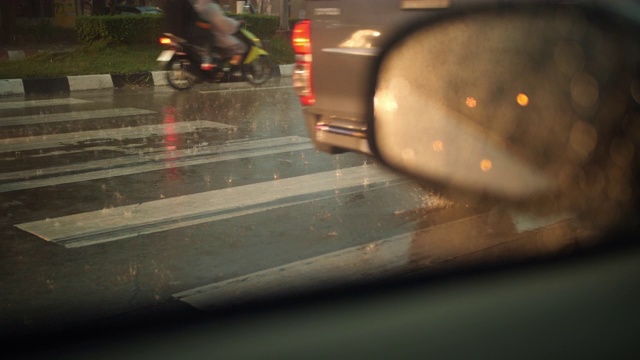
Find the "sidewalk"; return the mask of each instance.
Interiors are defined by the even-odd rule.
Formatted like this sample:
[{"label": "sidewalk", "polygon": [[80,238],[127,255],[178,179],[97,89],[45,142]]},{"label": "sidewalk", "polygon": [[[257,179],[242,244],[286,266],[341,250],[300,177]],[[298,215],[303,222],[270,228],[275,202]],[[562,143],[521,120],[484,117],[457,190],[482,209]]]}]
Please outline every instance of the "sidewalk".
[{"label": "sidewalk", "polygon": [[[116,88],[121,88],[127,86],[167,86],[166,71],[152,71],[147,72],[128,74],[101,74],[46,78],[10,79],[0,79],[0,96],[19,96],[34,95],[67,94],[77,91]],[[12,47],[0,46],[0,67],[2,61],[14,61],[42,52],[61,52],[74,50],[75,45],[41,45],[39,50],[33,44],[22,47]],[[275,66],[273,70],[273,77],[281,77],[292,76],[293,64]],[[237,80],[227,78],[224,82],[236,82]]]}]

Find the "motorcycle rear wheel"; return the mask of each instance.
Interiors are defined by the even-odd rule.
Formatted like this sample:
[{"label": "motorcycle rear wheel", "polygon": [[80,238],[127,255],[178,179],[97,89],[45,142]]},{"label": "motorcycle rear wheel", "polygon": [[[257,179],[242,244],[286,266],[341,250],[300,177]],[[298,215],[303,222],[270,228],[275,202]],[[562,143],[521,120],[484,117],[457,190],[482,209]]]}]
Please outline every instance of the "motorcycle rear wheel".
[{"label": "motorcycle rear wheel", "polygon": [[242,68],[245,79],[250,83],[256,85],[262,84],[271,78],[273,62],[269,56],[263,55],[255,59],[249,64],[244,64]]},{"label": "motorcycle rear wheel", "polygon": [[195,82],[194,77],[195,76],[188,72],[187,65],[183,60],[173,58],[169,63],[167,67],[167,73],[166,71],[167,80],[170,86],[177,90],[186,90],[192,87]]}]

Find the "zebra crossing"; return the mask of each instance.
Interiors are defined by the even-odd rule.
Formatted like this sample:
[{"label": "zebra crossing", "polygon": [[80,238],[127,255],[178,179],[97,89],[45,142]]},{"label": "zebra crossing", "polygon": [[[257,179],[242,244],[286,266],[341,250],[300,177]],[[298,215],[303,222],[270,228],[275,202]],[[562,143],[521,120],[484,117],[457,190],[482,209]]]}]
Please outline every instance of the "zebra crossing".
[{"label": "zebra crossing", "polygon": [[[331,156],[318,153],[306,135],[303,124],[284,123],[276,130],[277,121],[268,119],[270,133],[247,136],[248,131],[261,127],[246,121],[230,121],[222,116],[198,117],[188,121],[168,120],[161,110],[128,106],[92,109],[92,100],[76,98],[0,101],[0,197],[5,204],[21,204],[12,197],[38,196],[62,187],[69,193],[85,194],[101,188],[106,194],[112,181],[119,188],[146,179],[156,187],[147,194],[137,194],[137,200],[110,205],[97,204],[81,197],[67,199],[70,208],[83,210],[69,211],[44,204],[39,218],[17,219],[10,225],[24,238],[54,244],[67,251],[86,249],[102,245],[114,249],[129,242],[143,241],[169,243],[173,240],[162,235],[171,231],[207,232],[203,237],[214,241],[220,224],[241,223],[256,218],[272,227],[263,230],[269,242],[276,243],[274,236],[283,236],[282,244],[273,247],[274,254],[260,254],[267,247],[234,249],[235,256],[274,258],[283,260],[264,261],[264,268],[256,272],[256,265],[245,266],[248,270],[211,268],[229,275],[174,290],[171,296],[202,310],[233,298],[258,296],[261,292],[283,290],[290,286],[303,286],[308,280],[320,283],[343,279],[362,279],[370,276],[393,273],[414,263],[426,249],[437,249],[441,261],[490,248],[513,237],[494,240],[477,230],[485,225],[489,216],[464,211],[451,217],[442,216],[444,224],[431,223],[423,229],[417,213],[445,211],[452,204],[410,180],[386,169],[361,155]],[[462,229],[461,238],[478,236],[481,240],[469,246],[449,241],[450,234]],[[301,254],[282,254],[288,241],[298,252],[300,240],[317,247]],[[63,130],[53,134],[37,129],[59,123]],[[159,175],[183,169],[181,181]],[[84,124],[93,124],[98,119],[108,119],[99,129]],[[16,128],[29,127],[35,135],[26,136]],[[306,214],[310,222],[291,223]],[[268,235],[282,232],[279,225],[287,225],[288,232],[281,235]],[[208,96],[220,96],[220,90],[207,92]],[[328,218],[336,228],[324,228]],[[255,244],[264,240],[257,238],[246,242]],[[142,116],[146,121],[129,121]],[[206,183],[192,188],[201,179]],[[241,229],[236,236],[241,237],[246,232]],[[124,198],[114,190],[114,196]]]},{"label": "zebra crossing", "polygon": [[[59,217],[53,215],[45,219],[16,225],[16,227],[46,240],[68,247],[81,247],[169,229],[267,210],[275,206],[280,207],[308,202],[336,191],[361,187],[371,188],[376,186],[408,181],[395,174],[365,162],[365,164],[336,171],[326,171],[310,174],[158,200],[152,200],[144,203]],[[151,148],[131,151],[129,155],[60,165],[23,169],[11,171],[11,154],[37,150],[60,154],[59,149],[94,140],[107,141],[137,139],[170,132],[172,136],[209,129],[235,129],[232,125],[205,120],[197,120],[186,122],[165,123],[16,137],[0,138],[0,154],[7,165],[0,174],[0,193],[4,193],[83,182],[92,180],[133,175],[173,168],[184,167],[315,149],[309,139],[299,135],[240,141],[231,141],[215,145],[202,145],[179,149],[171,148]],[[69,122],[92,121],[98,118],[125,119],[132,116],[155,114],[150,109],[118,108],[1,117],[0,127],[50,124],[54,122]],[[0,111],[63,105],[85,105],[91,101],[75,98],[0,102]],[[168,207],[176,209],[181,206],[185,208],[168,214],[162,212]],[[61,151],[66,154],[85,151],[86,148]],[[119,146],[110,146],[112,151]],[[95,145],[88,150],[96,150]]]},{"label": "zebra crossing", "polygon": [[[80,189],[90,182],[143,176],[172,169],[225,165],[233,169],[234,162],[250,162],[270,157],[282,167],[292,166],[291,154],[302,159],[319,155],[303,131],[277,136],[233,139],[233,134],[241,132],[236,124],[230,124],[215,118],[167,122],[162,111],[131,107],[91,109],[92,101],[78,98],[66,98],[0,102],[0,160],[3,164],[0,174],[0,196],[9,199],[16,193],[27,194],[63,186]],[[233,184],[230,175],[226,186],[177,196],[149,198],[139,203],[105,207],[89,211],[60,215],[52,208],[40,219],[12,224],[25,235],[71,249],[128,240],[133,241],[141,236],[272,211],[278,209],[303,209],[314,202],[348,197],[363,191],[407,185],[410,181],[375,164],[359,159],[343,165],[330,164],[334,159],[328,155],[323,160],[329,164],[310,170],[305,168],[288,176],[281,176],[274,171],[256,181]],[[141,146],[144,139],[153,137],[172,138],[208,132],[231,134],[223,141],[202,141],[184,146],[166,143]],[[52,124],[60,124],[73,129],[54,133],[37,130]],[[97,119],[107,119],[106,126],[96,129],[83,124],[92,123]],[[406,206],[422,206],[424,194],[414,195],[415,202]],[[15,129],[30,127],[35,135],[26,136]],[[143,122],[127,121],[138,116],[153,120]],[[92,156],[96,154],[114,153],[118,156]],[[213,97],[221,91],[209,91]]]}]

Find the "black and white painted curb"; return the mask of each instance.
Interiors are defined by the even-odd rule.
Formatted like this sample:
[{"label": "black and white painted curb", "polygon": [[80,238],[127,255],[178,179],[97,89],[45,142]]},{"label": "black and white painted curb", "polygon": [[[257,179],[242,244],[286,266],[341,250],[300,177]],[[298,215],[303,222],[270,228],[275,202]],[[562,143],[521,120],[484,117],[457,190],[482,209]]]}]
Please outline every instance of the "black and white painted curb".
[{"label": "black and white painted curb", "polygon": [[[10,79],[0,79],[0,96],[12,96],[45,94],[68,93],[85,90],[92,90],[114,88],[121,88],[127,86],[155,86],[168,85],[165,71],[154,71],[148,72],[129,74],[112,74],[90,75],[72,76],[48,78]],[[274,77],[283,77],[292,76],[293,70],[293,64],[274,66]],[[228,82],[233,82],[233,80],[228,80]]]},{"label": "black and white painted curb", "polygon": [[25,59],[27,57],[38,54],[44,52],[43,50],[30,50],[32,49],[24,50],[8,50],[0,49],[0,61],[13,61]]}]

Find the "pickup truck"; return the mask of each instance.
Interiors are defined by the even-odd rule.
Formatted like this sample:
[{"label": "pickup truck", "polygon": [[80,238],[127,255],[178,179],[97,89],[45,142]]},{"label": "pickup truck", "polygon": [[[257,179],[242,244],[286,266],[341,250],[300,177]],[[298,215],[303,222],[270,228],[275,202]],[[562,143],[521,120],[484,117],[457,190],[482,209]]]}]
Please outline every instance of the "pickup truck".
[{"label": "pickup truck", "polygon": [[[370,154],[366,128],[367,105],[374,65],[381,46],[405,26],[420,18],[428,17],[458,5],[454,0],[306,0],[306,19],[299,22],[293,29],[292,41],[296,56],[296,64],[294,70],[294,85],[302,103],[309,135],[319,150],[330,153],[353,151]],[[459,0],[460,4],[473,2]]]}]

